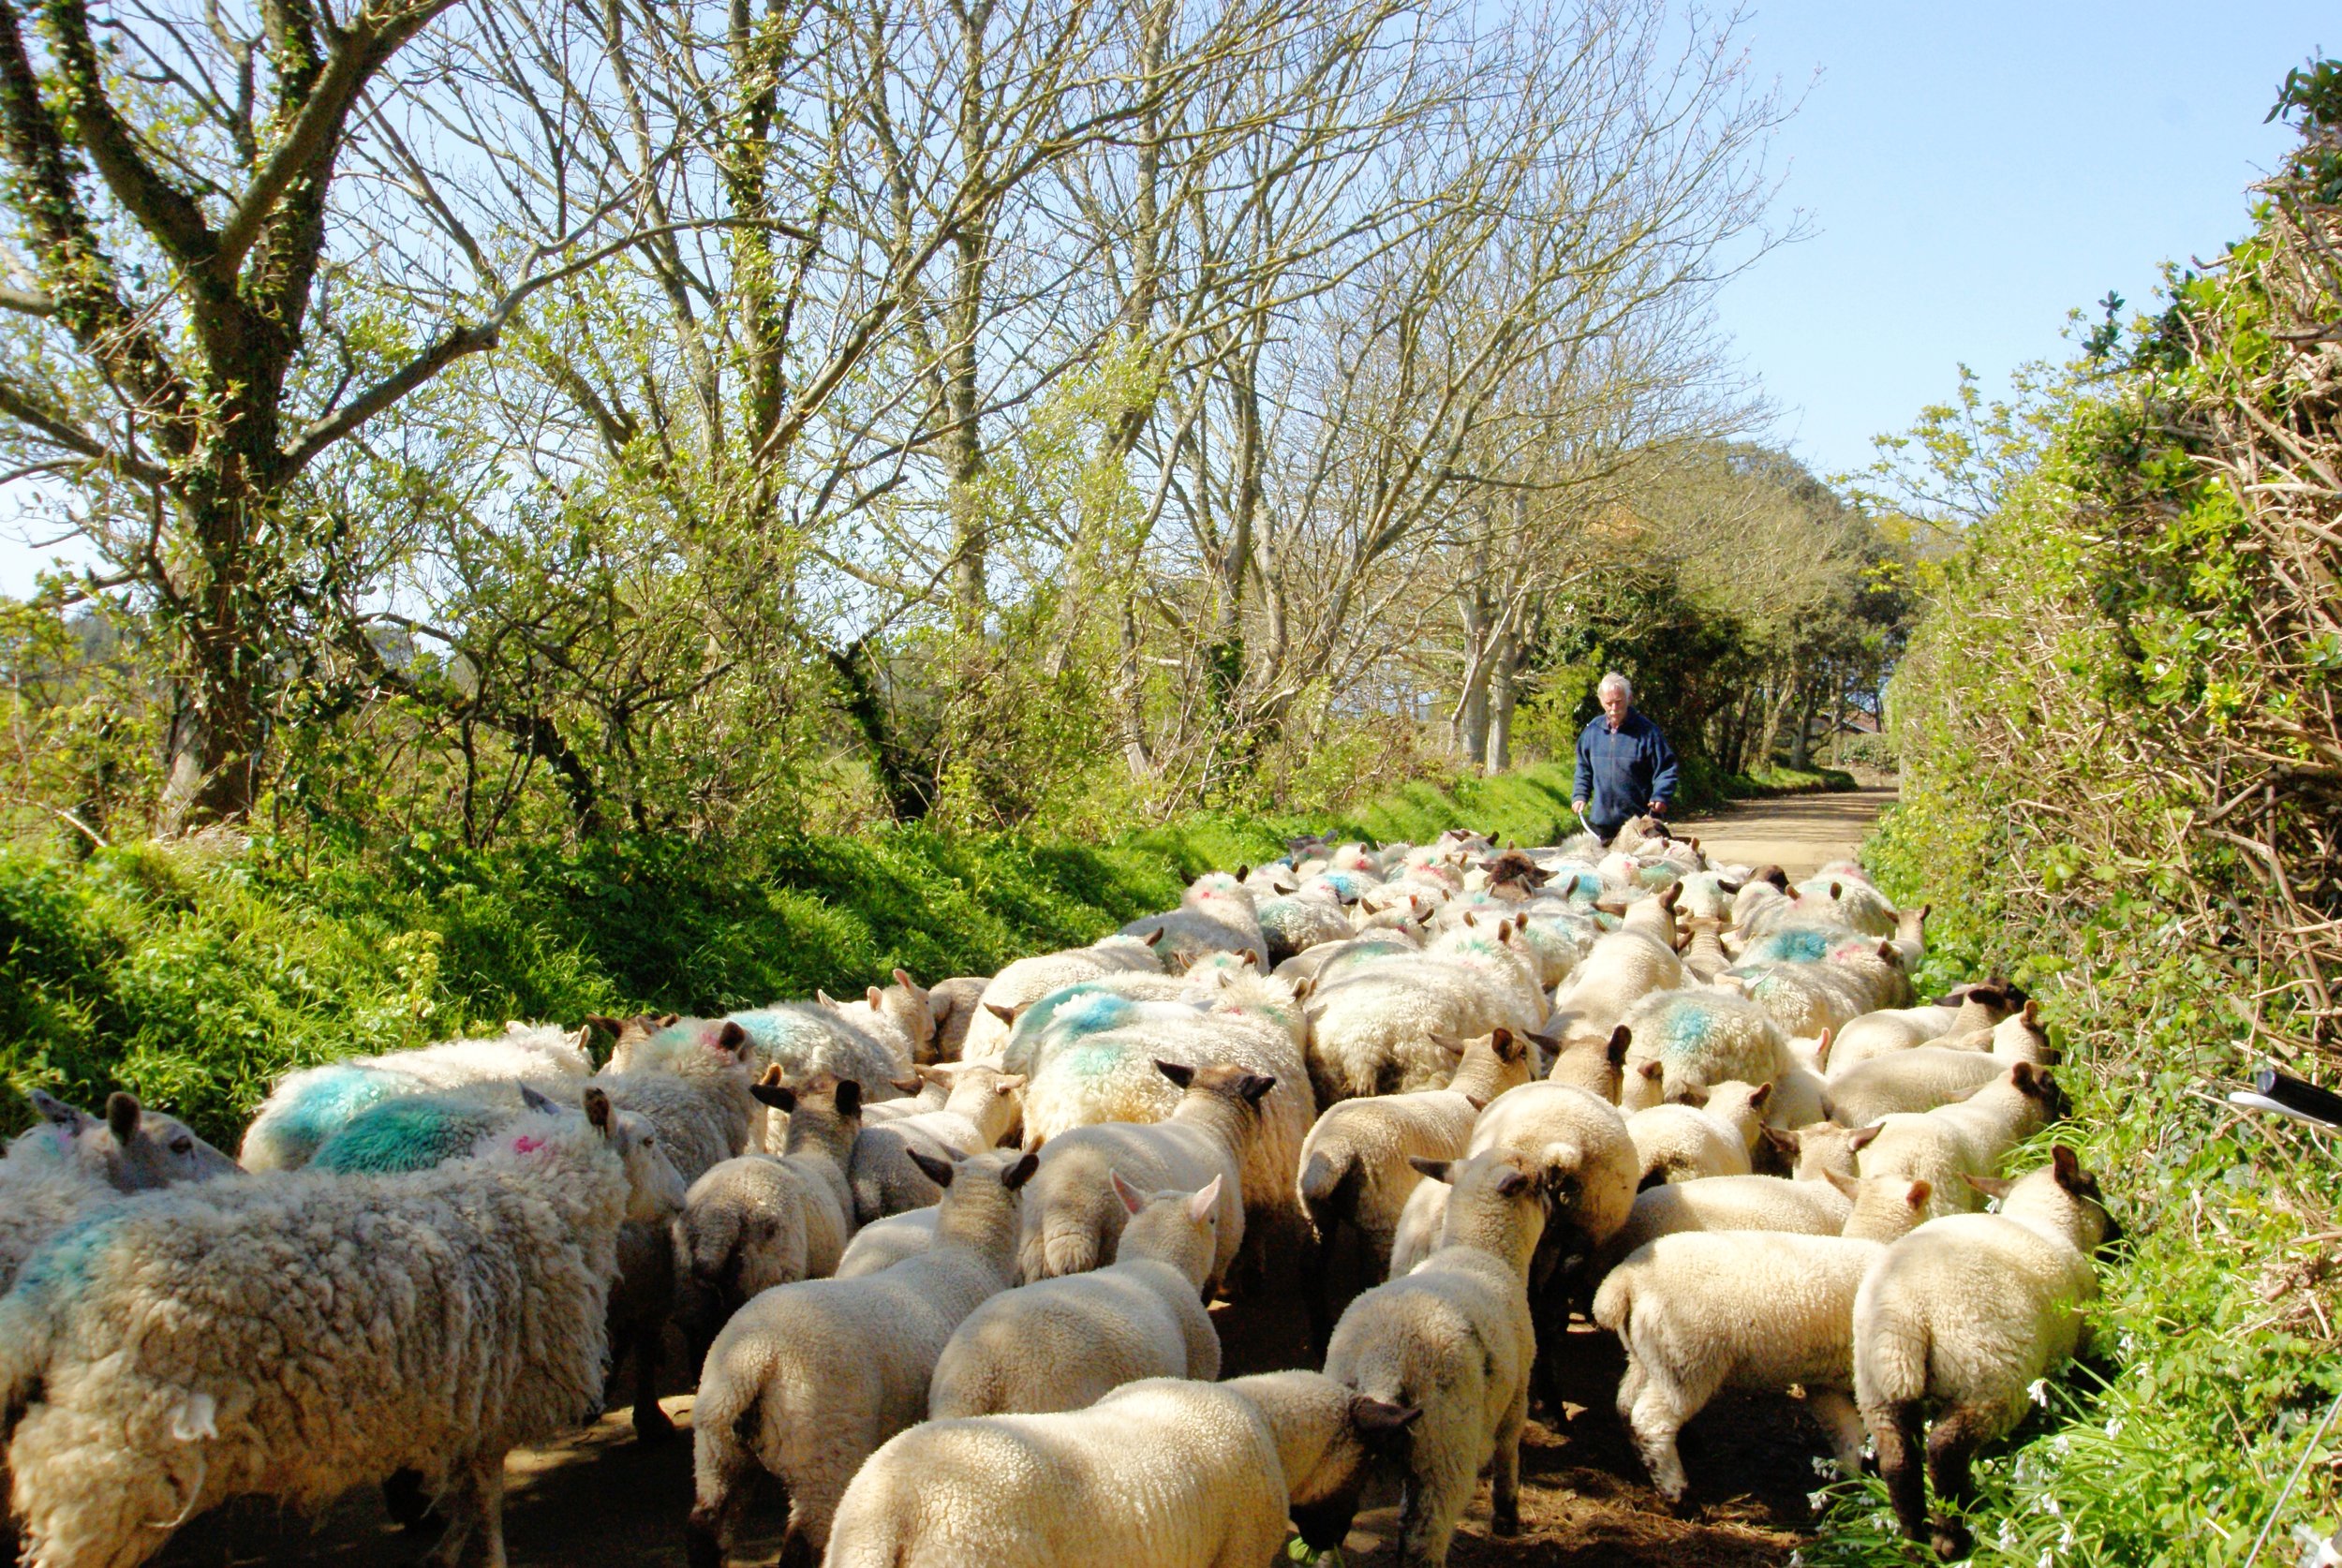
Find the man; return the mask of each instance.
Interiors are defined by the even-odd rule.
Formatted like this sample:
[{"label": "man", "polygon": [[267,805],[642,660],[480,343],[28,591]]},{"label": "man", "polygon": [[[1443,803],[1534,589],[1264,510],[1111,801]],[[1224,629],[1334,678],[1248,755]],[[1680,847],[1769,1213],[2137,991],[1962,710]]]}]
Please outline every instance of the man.
[{"label": "man", "polygon": [[1603,715],[1589,724],[1578,739],[1573,791],[1574,807],[1607,846],[1627,820],[1644,811],[1658,817],[1666,812],[1678,780],[1678,762],[1670,745],[1655,725],[1632,707],[1632,686],[1622,673],[1605,673],[1596,689]]}]

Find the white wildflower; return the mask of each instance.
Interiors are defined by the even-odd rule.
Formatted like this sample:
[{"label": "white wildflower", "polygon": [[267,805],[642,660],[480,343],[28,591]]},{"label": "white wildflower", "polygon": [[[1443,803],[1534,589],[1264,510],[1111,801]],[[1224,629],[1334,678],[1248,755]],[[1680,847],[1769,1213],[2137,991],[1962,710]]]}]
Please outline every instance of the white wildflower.
[{"label": "white wildflower", "polygon": [[1997,1545],[2004,1552],[2014,1552],[2018,1543],[2018,1535],[2012,1520],[2004,1516],[1999,1523],[1996,1534]]},{"label": "white wildflower", "polygon": [[2037,1562],[2037,1568],[2053,1568],[2054,1557],[2052,1549],[2045,1547],[2041,1552]]},{"label": "white wildflower", "polygon": [[2037,1379],[2026,1388],[2027,1396],[2038,1406],[2046,1409],[2049,1402],[2048,1394],[2048,1386],[2045,1379]]},{"label": "white wildflower", "polygon": [[2112,1440],[2119,1438],[2125,1427],[2125,1421],[2118,1416],[2110,1419],[2106,1425],[2105,1430],[2108,1438]]},{"label": "white wildflower", "polygon": [[1829,1501],[1829,1494],[1825,1491],[1816,1491],[1807,1494],[1807,1501],[1811,1510],[1817,1513],[1825,1508]]}]

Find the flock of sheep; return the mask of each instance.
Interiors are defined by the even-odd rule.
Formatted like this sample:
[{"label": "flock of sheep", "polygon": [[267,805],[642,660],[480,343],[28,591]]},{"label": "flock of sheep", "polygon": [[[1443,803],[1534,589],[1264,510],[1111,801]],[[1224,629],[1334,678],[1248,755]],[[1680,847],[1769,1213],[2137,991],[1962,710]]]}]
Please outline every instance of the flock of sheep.
[{"label": "flock of sheep", "polygon": [[[0,1160],[0,1403],[12,1524],[34,1568],[127,1568],[201,1510],[254,1493],[311,1504],[377,1483],[402,1519],[445,1518],[431,1561],[454,1565],[477,1538],[499,1565],[504,1457],[595,1418],[614,1363],[630,1363],[637,1432],[661,1438],[660,1346],[677,1337],[698,1359],[690,1561],[719,1565],[758,1476],[777,1479],[790,1502],[784,1561],[845,1565],[1247,1564],[1339,1545],[1374,1476],[1401,1481],[1401,1561],[1440,1564],[1482,1472],[1493,1469],[1492,1530],[1518,1528],[1519,1443],[1533,1395],[1552,1399],[1573,1314],[1618,1336],[1627,1354],[1617,1407],[1663,1496],[1686,1489],[1676,1433],[1722,1389],[1800,1389],[1847,1468],[1869,1436],[1905,1531],[1959,1556],[1970,1456],[2019,1418],[2031,1386],[2074,1352],[2110,1216],[2070,1151],[2005,1182],[2001,1161],[2062,1110],[2034,1005],[1999,981],[1913,1006],[1925,910],[1898,913],[1852,864],[1793,886],[1778,868],[1719,867],[1646,820],[1615,841],[1521,851],[1462,833],[1419,847],[1301,842],[1279,864],[1199,879],[1176,909],[1080,948],[923,989],[900,969],[888,988],[705,1019],[644,1014],[359,1058],[288,1076],[251,1122],[235,1162],[124,1094],[95,1117],[36,1093],[44,1121]],[[1223,1381],[1210,1300],[1219,1294],[1285,1293],[1306,1303],[1320,1367]],[[586,1045],[595,1029],[616,1039],[599,1071]]]}]

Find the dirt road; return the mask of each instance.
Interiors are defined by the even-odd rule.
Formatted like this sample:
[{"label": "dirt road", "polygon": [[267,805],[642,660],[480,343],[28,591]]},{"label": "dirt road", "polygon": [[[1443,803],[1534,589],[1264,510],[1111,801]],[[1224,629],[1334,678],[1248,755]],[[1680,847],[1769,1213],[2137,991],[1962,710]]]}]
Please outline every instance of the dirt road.
[{"label": "dirt road", "polygon": [[[1523,1452],[1522,1533],[1504,1540],[1490,1537],[1485,1481],[1450,1557],[1458,1568],[1742,1568],[1785,1562],[1806,1529],[1814,1458],[1827,1451],[1819,1431],[1787,1396],[1722,1398],[1686,1428],[1682,1447],[1693,1487],[1682,1510],[1670,1514],[1652,1490],[1610,1406],[1622,1362],[1608,1337],[1580,1327],[1562,1413],[1541,1412],[1530,1426]],[[514,1568],[683,1565],[682,1524],[691,1495],[689,1435],[653,1451],[637,1445],[622,1417],[613,1415],[570,1442],[511,1457],[506,1534]],[[412,1562],[428,1542],[391,1525],[374,1490],[364,1487],[311,1522],[256,1501],[230,1506],[186,1527],[158,1561],[180,1568],[275,1563],[383,1568]],[[1718,861],[1777,862],[1797,877],[1855,851],[1891,791],[1869,791],[1757,803],[1681,824]],[[1303,1364],[1306,1339],[1288,1301],[1218,1308],[1229,1375]],[[1355,1568],[1393,1561],[1394,1498],[1371,1498],[1344,1555]],[[734,1562],[771,1562],[779,1551],[781,1516],[769,1494],[749,1519]],[[687,1428],[691,1398],[680,1394],[663,1403]]]}]

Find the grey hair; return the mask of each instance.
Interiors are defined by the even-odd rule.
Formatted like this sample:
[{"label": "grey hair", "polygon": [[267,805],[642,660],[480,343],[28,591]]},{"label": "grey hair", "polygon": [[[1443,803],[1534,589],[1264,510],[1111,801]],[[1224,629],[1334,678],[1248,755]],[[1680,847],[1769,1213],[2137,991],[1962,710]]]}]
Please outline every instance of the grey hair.
[{"label": "grey hair", "polygon": [[1597,696],[1615,688],[1631,701],[1633,694],[1632,683],[1622,673],[1614,671],[1604,674],[1597,685]]}]

